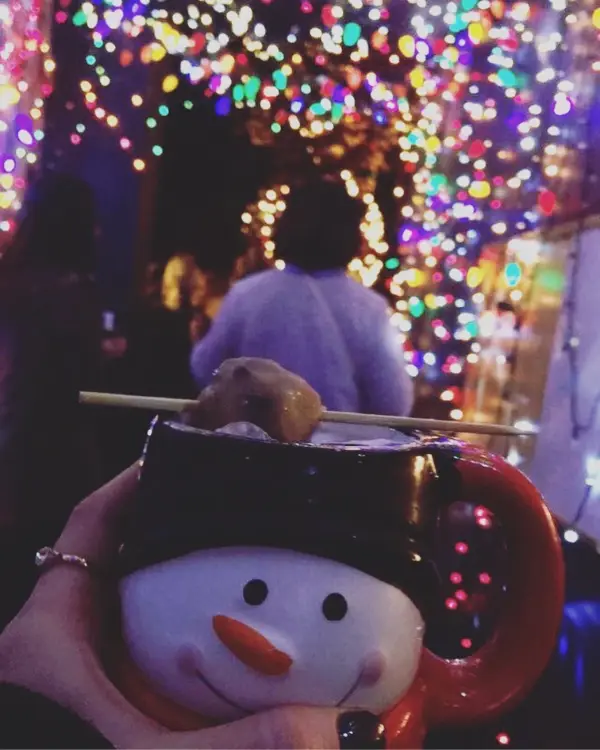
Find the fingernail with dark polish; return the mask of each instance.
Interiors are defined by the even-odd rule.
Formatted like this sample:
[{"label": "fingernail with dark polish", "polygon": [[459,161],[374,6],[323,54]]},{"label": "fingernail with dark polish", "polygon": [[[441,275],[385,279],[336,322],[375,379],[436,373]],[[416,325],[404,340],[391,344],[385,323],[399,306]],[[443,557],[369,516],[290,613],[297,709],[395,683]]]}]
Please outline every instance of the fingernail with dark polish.
[{"label": "fingernail with dark polish", "polygon": [[366,711],[356,711],[342,714],[338,720],[338,733],[341,750],[366,750],[386,748],[385,728],[378,717]]}]

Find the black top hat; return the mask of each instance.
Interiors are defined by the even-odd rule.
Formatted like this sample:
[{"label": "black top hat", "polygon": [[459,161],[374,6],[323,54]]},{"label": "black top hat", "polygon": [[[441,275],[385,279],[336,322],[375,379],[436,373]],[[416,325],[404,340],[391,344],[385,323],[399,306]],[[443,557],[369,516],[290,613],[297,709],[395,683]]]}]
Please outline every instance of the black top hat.
[{"label": "black top hat", "polygon": [[339,561],[402,589],[423,611],[440,583],[431,560],[429,545],[441,509],[459,498],[460,476],[454,465],[459,445],[444,438],[415,438],[414,442],[388,450],[368,449],[353,445],[328,447],[257,440],[200,430],[156,418],[150,430],[143,461],[138,496],[126,530],[121,551],[121,570],[123,574],[197,550],[237,546],[256,546],[289,549]]}]

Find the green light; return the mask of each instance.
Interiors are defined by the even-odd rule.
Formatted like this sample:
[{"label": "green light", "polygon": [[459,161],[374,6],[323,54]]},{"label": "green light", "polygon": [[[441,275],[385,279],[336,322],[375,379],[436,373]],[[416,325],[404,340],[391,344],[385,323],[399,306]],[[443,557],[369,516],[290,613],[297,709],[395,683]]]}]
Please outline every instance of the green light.
[{"label": "green light", "polygon": [[418,318],[423,314],[425,310],[425,306],[423,301],[419,298],[413,297],[409,302],[409,311],[413,317]]},{"label": "green light", "polygon": [[344,108],[342,104],[338,103],[334,103],[332,109],[332,122],[337,123],[342,119],[344,112]]},{"label": "green light", "polygon": [[385,267],[388,269],[392,270],[398,268],[400,264],[400,261],[396,258],[390,258],[392,259],[388,259],[385,263]]},{"label": "green light", "polygon": [[104,45],[104,43],[102,39],[100,38],[96,38],[93,43],[96,48],[102,48]]},{"label": "green light", "polygon": [[478,335],[478,324],[477,319],[469,322],[465,325],[465,329],[473,339]]},{"label": "green light", "polygon": [[274,122],[271,126],[271,129],[273,133],[277,134],[281,132],[281,125],[278,123]]},{"label": "green light", "polygon": [[152,149],[152,153],[156,156],[161,156],[164,152],[163,148],[159,145],[154,145]]},{"label": "green light", "polygon": [[506,87],[513,87],[517,84],[517,79],[515,75],[512,71],[506,69],[502,69],[498,71],[497,76],[501,84]]},{"label": "green light", "polygon": [[149,117],[148,119],[147,117],[146,123],[149,128],[155,128],[158,124],[155,118]]},{"label": "green light", "polygon": [[233,89],[233,98],[235,102],[239,102],[243,101],[244,97],[244,86],[240,84],[236,84]]},{"label": "green light", "polygon": [[513,287],[517,285],[520,280],[522,276],[522,271],[520,265],[514,262],[508,264],[505,269],[504,273],[506,281],[509,287]]},{"label": "green light", "polygon": [[184,108],[187,110],[191,110],[193,107],[193,102],[190,100],[185,100],[183,104]]},{"label": "green light", "polygon": [[244,87],[245,91],[246,98],[251,101],[254,101],[260,89],[261,83],[260,79],[254,75],[246,82]]},{"label": "green light", "polygon": [[162,116],[167,116],[169,113],[169,107],[166,105],[160,105],[158,109],[158,113]]},{"label": "green light", "polygon": [[88,55],[86,58],[86,63],[91,66],[92,64],[93,66],[96,62],[96,58],[92,55]]},{"label": "green light", "polygon": [[74,25],[79,27],[85,25],[87,17],[85,13],[84,12],[80,10],[74,15],[73,19],[73,23]]},{"label": "green light", "polygon": [[281,91],[285,90],[287,83],[287,77],[281,70],[273,72],[273,78],[274,84],[277,89]]},{"label": "green light", "polygon": [[343,41],[344,45],[350,47],[356,45],[361,36],[361,27],[356,23],[352,22],[347,24],[344,28],[343,37]]}]

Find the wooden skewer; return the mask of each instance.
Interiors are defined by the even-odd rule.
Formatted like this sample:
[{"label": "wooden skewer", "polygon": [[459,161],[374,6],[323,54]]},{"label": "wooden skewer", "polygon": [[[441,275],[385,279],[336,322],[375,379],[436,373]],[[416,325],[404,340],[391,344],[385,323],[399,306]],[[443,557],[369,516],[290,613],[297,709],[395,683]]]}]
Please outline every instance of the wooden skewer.
[{"label": "wooden skewer", "polygon": [[[321,416],[321,421],[333,423],[344,423],[426,431],[514,436],[531,436],[537,434],[535,430],[526,430],[504,425],[492,424],[459,422],[429,419],[422,419],[403,417],[330,411],[324,410]],[[196,403],[192,400],[92,392],[80,392],[80,402],[87,405],[108,406],[143,409],[156,412],[180,412]]]}]

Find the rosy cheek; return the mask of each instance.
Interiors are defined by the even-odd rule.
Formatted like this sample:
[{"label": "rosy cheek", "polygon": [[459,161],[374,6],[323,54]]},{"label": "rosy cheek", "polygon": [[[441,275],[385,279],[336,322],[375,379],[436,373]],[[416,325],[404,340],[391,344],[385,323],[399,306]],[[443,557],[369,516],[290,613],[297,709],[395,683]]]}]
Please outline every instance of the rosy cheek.
[{"label": "rosy cheek", "polygon": [[379,651],[375,651],[365,657],[361,671],[360,684],[363,687],[372,687],[378,683],[383,675],[387,665],[387,660],[383,653]]}]

